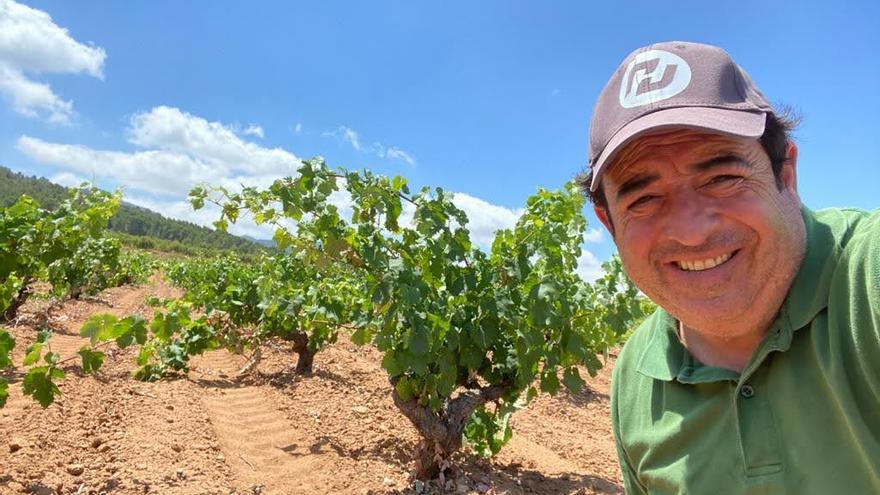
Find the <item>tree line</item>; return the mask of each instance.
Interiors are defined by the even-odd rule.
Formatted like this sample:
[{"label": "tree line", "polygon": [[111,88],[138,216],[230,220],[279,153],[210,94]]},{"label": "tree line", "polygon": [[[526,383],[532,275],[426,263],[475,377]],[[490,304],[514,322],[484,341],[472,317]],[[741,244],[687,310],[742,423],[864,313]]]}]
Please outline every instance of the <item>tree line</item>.
[{"label": "tree line", "polygon": [[[246,254],[256,254],[265,248],[260,243],[224,232],[217,231],[188,222],[170,219],[150,210],[127,203],[123,201],[117,211],[110,219],[108,225],[108,230],[125,235],[119,236],[124,243],[138,248],[177,252],[187,255],[198,255],[200,250],[230,250]],[[42,207],[50,210],[55,208],[68,197],[68,189],[43,178],[33,176],[29,177],[0,165],[0,208],[5,208],[15,203],[23,195],[30,196],[39,202]]]}]

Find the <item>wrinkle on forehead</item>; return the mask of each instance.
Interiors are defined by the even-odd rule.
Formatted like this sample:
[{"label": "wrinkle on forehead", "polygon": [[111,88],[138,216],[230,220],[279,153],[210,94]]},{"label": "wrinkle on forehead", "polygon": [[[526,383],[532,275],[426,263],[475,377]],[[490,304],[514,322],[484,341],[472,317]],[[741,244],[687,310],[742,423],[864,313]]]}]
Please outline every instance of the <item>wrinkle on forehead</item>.
[{"label": "wrinkle on forehead", "polygon": [[610,167],[608,173],[613,176],[616,183],[623,183],[636,176],[645,174],[644,167],[633,167],[631,165],[655,159],[668,160],[671,147],[687,144],[694,144],[687,151],[695,156],[711,151],[716,153],[720,151],[729,152],[741,151],[743,143],[731,137],[689,129],[676,129],[657,132],[643,136],[628,144],[618,153]]}]

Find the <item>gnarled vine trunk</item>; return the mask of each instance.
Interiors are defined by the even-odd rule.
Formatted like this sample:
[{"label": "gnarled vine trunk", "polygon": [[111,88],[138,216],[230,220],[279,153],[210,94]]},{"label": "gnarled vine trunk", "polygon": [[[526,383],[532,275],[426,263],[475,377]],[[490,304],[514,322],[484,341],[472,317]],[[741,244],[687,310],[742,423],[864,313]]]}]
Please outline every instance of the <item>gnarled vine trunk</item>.
[{"label": "gnarled vine trunk", "polygon": [[[430,407],[419,405],[416,397],[405,401],[400,398],[395,387],[392,387],[392,397],[397,408],[407,417],[420,433],[422,438],[415,454],[416,466],[414,475],[417,479],[426,480],[434,479],[448,467],[448,460],[451,455],[461,448],[464,429],[469,418],[477,408],[486,403],[500,398],[508,390],[506,386],[497,385],[476,389],[466,390],[453,399],[448,399],[441,411],[435,413]],[[392,385],[396,385],[397,378],[391,378]]]},{"label": "gnarled vine trunk", "polygon": [[300,375],[310,375],[312,372],[312,368],[314,356],[314,352],[309,348],[308,335],[305,333],[300,331],[296,331],[291,339],[293,343],[293,351],[298,354],[298,359],[295,372]]},{"label": "gnarled vine trunk", "polygon": [[8,307],[0,315],[0,321],[11,321],[17,314],[18,310],[27,300],[31,293],[29,287],[30,279],[26,279],[22,283],[18,291]]}]

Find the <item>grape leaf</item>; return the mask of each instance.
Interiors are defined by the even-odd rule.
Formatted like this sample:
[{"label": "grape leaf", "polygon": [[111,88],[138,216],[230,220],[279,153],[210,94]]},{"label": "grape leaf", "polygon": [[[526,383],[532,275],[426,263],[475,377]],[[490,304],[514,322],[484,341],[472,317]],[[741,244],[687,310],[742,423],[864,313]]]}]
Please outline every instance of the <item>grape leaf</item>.
[{"label": "grape leaf", "polygon": [[541,378],[540,385],[541,390],[550,394],[554,395],[558,392],[560,385],[558,378],[554,370],[550,370],[543,373]]},{"label": "grape leaf", "polygon": [[42,407],[46,408],[54,402],[56,396],[61,393],[57,385],[53,382],[53,378],[60,379],[64,377],[64,372],[59,369],[52,367],[35,367],[28,370],[23,379],[23,390],[25,394],[31,396],[40,403]]},{"label": "grape leaf", "polygon": [[42,343],[36,342],[27,347],[26,354],[23,360],[23,366],[29,366],[35,363],[39,360],[43,345]]},{"label": "grape leaf", "polygon": [[90,342],[93,346],[100,341],[108,340],[107,334],[112,332],[114,327],[118,320],[114,315],[108,314],[97,314],[90,317],[82,326],[80,330],[80,336],[90,339]]},{"label": "grape leaf", "polygon": [[100,351],[94,351],[86,347],[84,347],[77,352],[82,357],[82,368],[84,373],[87,374],[96,372],[102,365],[106,355]]},{"label": "grape leaf", "polygon": [[572,366],[573,367],[566,368],[563,374],[563,383],[570,392],[575,393],[580,391],[586,383],[581,377],[577,368]]},{"label": "grape leaf", "polygon": [[15,345],[15,340],[7,331],[0,331],[0,369],[13,365],[10,356],[11,352]]}]

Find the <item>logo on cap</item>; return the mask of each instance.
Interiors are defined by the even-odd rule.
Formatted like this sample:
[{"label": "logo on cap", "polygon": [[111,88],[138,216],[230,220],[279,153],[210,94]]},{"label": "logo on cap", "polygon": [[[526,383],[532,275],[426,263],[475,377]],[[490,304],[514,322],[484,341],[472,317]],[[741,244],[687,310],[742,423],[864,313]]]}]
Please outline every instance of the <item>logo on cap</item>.
[{"label": "logo on cap", "polygon": [[691,69],[684,59],[672,53],[661,50],[650,50],[637,54],[628,65],[622,79],[619,94],[620,104],[625,108],[631,108],[661,101],[672,97],[683,91],[688,85],[691,79]]}]

